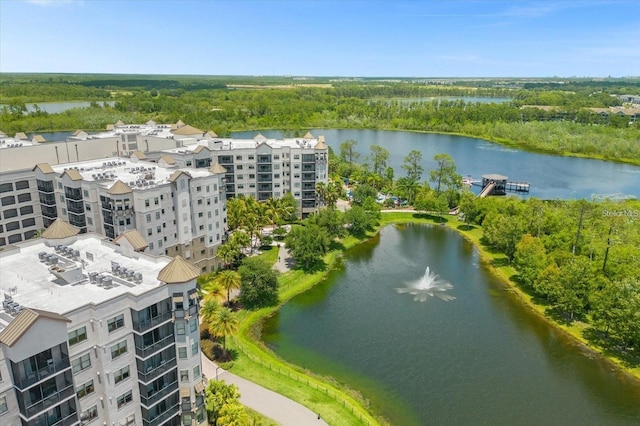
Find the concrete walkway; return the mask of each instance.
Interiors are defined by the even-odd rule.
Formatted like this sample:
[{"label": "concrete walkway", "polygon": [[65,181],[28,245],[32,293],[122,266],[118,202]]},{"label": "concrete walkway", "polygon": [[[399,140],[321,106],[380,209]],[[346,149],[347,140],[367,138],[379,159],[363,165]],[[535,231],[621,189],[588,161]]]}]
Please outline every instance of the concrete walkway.
[{"label": "concrete walkway", "polygon": [[[266,416],[284,426],[321,426],[327,424],[319,415],[302,405],[292,400],[243,378],[235,375],[219,367],[201,353],[202,370],[207,379],[219,379],[238,387],[240,394],[240,403]],[[286,272],[293,266],[294,260],[290,256],[288,251],[284,246],[284,242],[278,243],[279,257],[273,268],[281,272]]]},{"label": "concrete walkway", "polygon": [[237,386],[241,395],[240,402],[244,405],[266,416],[284,426],[316,426],[327,425],[327,423],[312,411],[300,404],[279,394],[233,374],[219,367],[202,353],[201,355],[203,372],[207,379],[219,379]]}]

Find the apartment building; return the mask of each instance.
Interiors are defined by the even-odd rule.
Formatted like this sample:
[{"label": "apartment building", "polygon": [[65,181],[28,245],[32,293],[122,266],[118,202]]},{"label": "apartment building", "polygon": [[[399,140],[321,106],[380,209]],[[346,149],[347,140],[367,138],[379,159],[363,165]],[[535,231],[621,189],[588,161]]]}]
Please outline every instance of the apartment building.
[{"label": "apartment building", "polygon": [[42,238],[17,244],[0,252],[0,292],[3,298],[0,308],[0,425],[70,425],[207,425],[199,345],[198,306],[195,280],[201,271],[178,255],[175,259],[138,252],[128,244],[117,245],[101,236],[91,233],[79,234],[79,230],[57,218],[43,234]]},{"label": "apartment building", "polygon": [[[148,245],[145,250],[156,254],[181,255],[202,268],[216,267],[215,248],[224,234],[226,226],[225,198],[242,194],[261,200],[291,192],[299,205],[299,214],[303,217],[317,210],[315,183],[328,181],[328,148],[322,136],[316,138],[310,132],[300,138],[270,139],[259,134],[251,139],[220,138],[213,132],[205,132],[183,123],[161,124],[150,121],[143,124],[126,124],[119,122],[108,126],[105,132],[90,134],[79,129],[64,141],[47,142],[40,138],[17,135],[13,138],[4,137],[4,144],[0,144],[0,247],[29,239],[60,216],[85,232],[96,232],[114,239],[126,232],[136,228]],[[174,182],[163,171],[182,172],[173,176]],[[168,217],[170,210],[181,212],[176,218]],[[156,178],[146,179],[147,172],[155,172]],[[179,193],[178,207],[172,200]],[[139,170],[131,172],[134,167],[144,168],[144,174]],[[207,171],[216,178],[202,177]],[[186,225],[185,215],[193,221]]]},{"label": "apartment building", "polygon": [[215,257],[216,248],[222,243],[226,226],[225,196],[222,170],[213,166],[207,169],[181,168],[163,161],[156,163],[138,160],[136,154],[129,159],[117,157],[59,165],[39,164],[33,169],[43,227],[47,228],[58,217],[85,232],[99,233],[118,242],[121,236],[137,244],[137,249],[153,254],[180,255],[205,271],[214,270],[220,263]]}]

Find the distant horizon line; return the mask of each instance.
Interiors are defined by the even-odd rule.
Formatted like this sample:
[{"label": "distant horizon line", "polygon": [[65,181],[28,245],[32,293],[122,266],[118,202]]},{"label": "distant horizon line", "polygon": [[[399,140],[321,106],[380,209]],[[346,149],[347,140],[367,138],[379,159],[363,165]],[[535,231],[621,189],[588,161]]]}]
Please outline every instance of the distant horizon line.
[{"label": "distant horizon line", "polygon": [[572,79],[589,79],[610,80],[633,79],[640,79],[640,75],[616,76],[560,76],[556,75],[550,76],[462,76],[371,76],[345,75],[329,75],[265,74],[183,74],[161,73],[133,73],[111,72],[63,72],[49,71],[45,72],[37,71],[0,71],[0,76],[17,75],[64,75],[131,76],[194,77],[231,77],[254,78],[277,78],[300,79],[381,79],[385,80],[394,79],[409,79],[418,80],[422,79],[439,80],[486,80],[507,79],[516,80],[539,79],[559,79],[563,80]]}]

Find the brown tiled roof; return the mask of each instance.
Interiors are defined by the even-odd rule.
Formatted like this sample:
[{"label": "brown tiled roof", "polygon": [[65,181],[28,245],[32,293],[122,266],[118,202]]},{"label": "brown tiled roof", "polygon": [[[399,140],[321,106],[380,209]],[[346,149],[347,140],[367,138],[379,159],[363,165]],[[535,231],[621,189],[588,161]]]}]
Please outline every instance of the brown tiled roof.
[{"label": "brown tiled roof", "polygon": [[312,139],[315,137],[310,133],[312,132],[307,132],[303,137],[303,139]]},{"label": "brown tiled roof", "polygon": [[193,152],[194,153],[199,153],[203,150],[206,149],[208,152],[209,150],[206,146],[200,145],[194,149]]},{"label": "brown tiled roof", "polygon": [[175,124],[177,129],[178,128],[184,126],[185,124],[182,120],[178,120]]},{"label": "brown tiled roof", "polygon": [[189,173],[182,170],[176,170],[169,178],[168,180],[171,182],[175,182],[182,174],[184,174],[190,177],[192,176]]},{"label": "brown tiled roof", "polygon": [[78,129],[71,135],[73,136],[77,136],[81,134],[82,133],[84,133],[84,131],[80,129]]},{"label": "brown tiled roof", "polygon": [[213,131],[211,130],[206,133],[206,136],[208,136],[212,138],[215,138],[219,136]]},{"label": "brown tiled roof", "polygon": [[41,135],[35,135],[32,140],[36,142],[41,143],[46,142],[46,139]]},{"label": "brown tiled roof", "polygon": [[126,184],[122,181],[121,180],[117,180],[111,187],[107,192],[111,195],[119,195],[129,193],[133,192],[132,191],[132,189]]},{"label": "brown tiled roof", "polygon": [[81,180],[83,179],[81,175],[78,170],[72,169],[68,169],[70,170],[66,170],[62,175],[63,177],[65,174],[68,175],[71,180],[76,181]]},{"label": "brown tiled roof", "polygon": [[162,155],[159,160],[163,160],[166,163],[170,165],[175,165],[176,163],[175,159],[172,157],[168,155]]},{"label": "brown tiled roof", "polygon": [[118,241],[122,238],[126,239],[136,252],[137,251],[144,250],[148,245],[148,244],[140,233],[136,229],[132,229],[124,232],[117,237],[114,241],[114,243],[118,243]]},{"label": "brown tiled roof", "polygon": [[52,168],[48,163],[40,163],[36,165],[33,170],[38,169],[43,173],[46,174],[54,173],[55,172]]},{"label": "brown tiled roof", "polygon": [[63,239],[75,236],[79,233],[79,229],[76,228],[69,224],[65,222],[60,218],[57,218],[42,234],[42,238],[49,239]]},{"label": "brown tiled roof", "polygon": [[203,135],[204,133],[203,131],[193,127],[189,125],[184,125],[175,130],[171,130],[171,133],[178,135],[194,135],[198,134]]},{"label": "brown tiled roof", "polygon": [[210,172],[214,174],[225,174],[227,171],[223,166],[218,163],[214,163],[209,169]]},{"label": "brown tiled roof", "polygon": [[112,124],[107,124],[106,129],[106,130],[110,131],[115,129],[115,126]]},{"label": "brown tiled roof", "polygon": [[314,148],[316,150],[321,150],[328,149],[328,148],[325,142],[324,136],[319,136],[318,141]]},{"label": "brown tiled roof", "polygon": [[160,271],[157,278],[158,280],[168,284],[176,284],[188,282],[196,278],[200,275],[200,270],[196,267],[178,255],[166,266]]},{"label": "brown tiled roof", "polygon": [[20,140],[24,140],[28,139],[27,135],[23,132],[19,132],[15,134],[14,139]]},{"label": "brown tiled roof", "polygon": [[268,139],[263,135],[260,133],[253,138],[256,141],[264,141]]},{"label": "brown tiled roof", "polygon": [[20,339],[38,319],[43,318],[60,321],[71,322],[69,319],[61,315],[54,313],[30,308],[26,308],[19,313],[9,324],[6,328],[0,332],[0,342],[10,347],[16,344]]},{"label": "brown tiled roof", "polygon": [[146,160],[147,158],[145,154],[142,151],[138,150],[137,150],[132,153],[132,156],[134,156],[140,160]]},{"label": "brown tiled roof", "polygon": [[124,123],[120,120],[118,120],[115,124],[115,126],[124,126]]}]

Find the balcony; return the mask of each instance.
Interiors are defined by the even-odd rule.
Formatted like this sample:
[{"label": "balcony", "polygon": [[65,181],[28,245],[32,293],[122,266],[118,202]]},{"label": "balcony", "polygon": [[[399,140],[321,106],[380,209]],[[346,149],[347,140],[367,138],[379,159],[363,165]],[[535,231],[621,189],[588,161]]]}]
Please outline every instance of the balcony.
[{"label": "balcony", "polygon": [[150,345],[142,347],[135,346],[136,355],[140,357],[145,358],[154,353],[162,349],[175,342],[175,336],[172,334]]},{"label": "balcony", "polygon": [[165,373],[174,368],[177,364],[177,360],[175,357],[157,366],[151,367],[145,374],[138,370],[138,380],[144,383],[148,383],[154,380]]},{"label": "balcony", "polygon": [[179,405],[177,402],[175,405],[169,408],[161,414],[148,420],[144,418],[144,413],[143,416],[143,426],[150,426],[163,424],[167,420],[175,416],[179,411]]},{"label": "balcony", "polygon": [[41,412],[48,409],[53,406],[71,397],[75,394],[73,384],[68,382],[68,386],[64,388],[36,403],[26,407],[26,415],[28,418],[32,417]]},{"label": "balcony", "polygon": [[138,322],[133,324],[133,330],[139,333],[143,333],[150,329],[155,327],[171,319],[173,314],[169,311],[168,311],[154,317],[144,321]]},{"label": "balcony", "polygon": [[146,397],[141,394],[140,397],[141,404],[146,408],[150,407],[173,392],[178,391],[178,381],[176,380],[167,384],[161,389],[157,391],[146,396]]},{"label": "balcony", "polygon": [[302,176],[302,181],[315,181],[315,174],[313,173],[303,173]]},{"label": "balcony", "polygon": [[[14,368],[15,386],[21,391],[36,383],[48,378],[57,373],[61,372],[70,368],[70,360],[66,355],[65,359],[60,360],[56,363],[52,362],[46,366],[41,368],[34,372],[31,372],[26,375],[23,373],[16,373],[15,368]],[[15,363],[12,367],[15,367]]]}]

